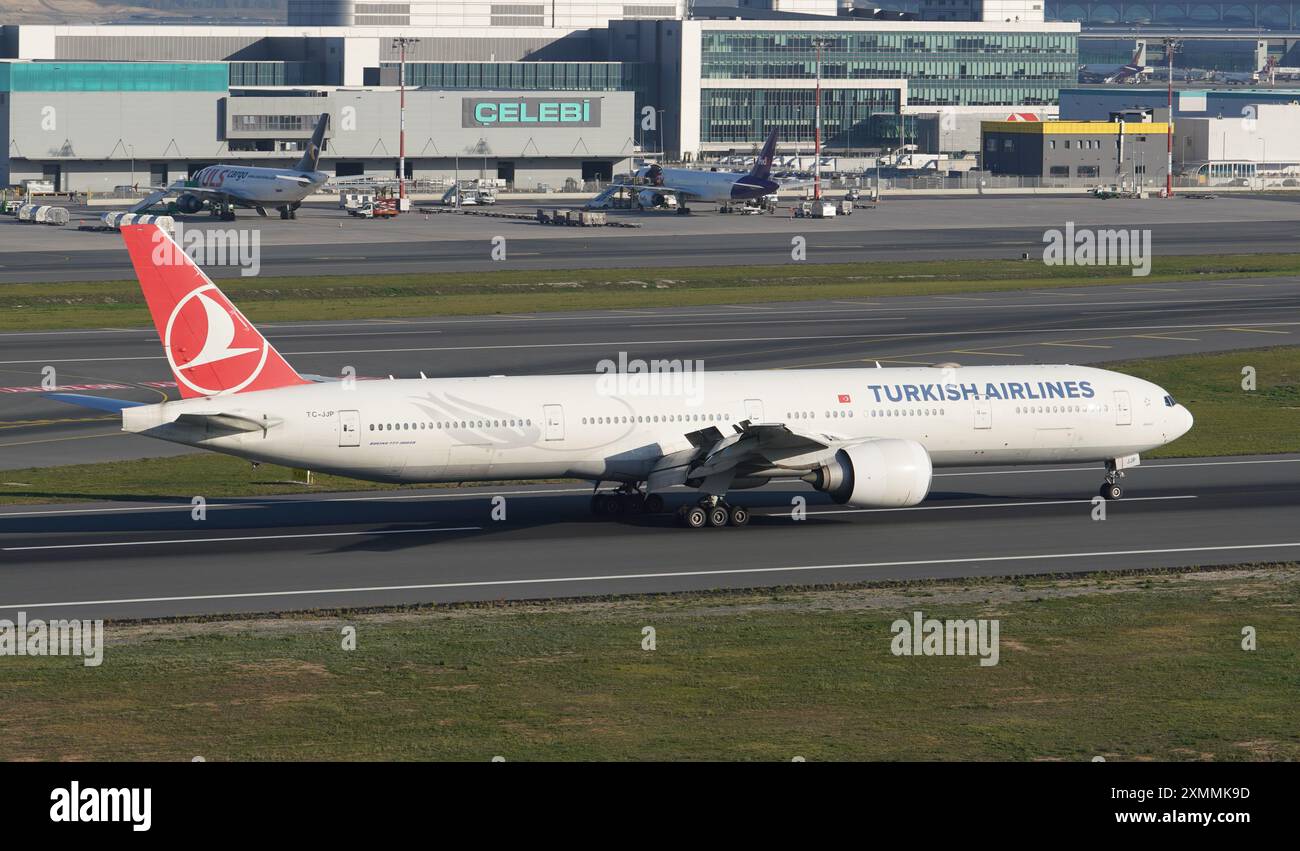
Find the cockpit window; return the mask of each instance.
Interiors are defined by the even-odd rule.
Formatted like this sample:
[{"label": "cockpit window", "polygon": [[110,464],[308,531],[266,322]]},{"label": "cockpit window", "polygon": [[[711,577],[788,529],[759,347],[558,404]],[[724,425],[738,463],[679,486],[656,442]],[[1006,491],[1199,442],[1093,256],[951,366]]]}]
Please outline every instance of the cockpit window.
[{"label": "cockpit window", "polygon": [[1164,403],[1166,407],[1173,407],[1177,404],[1174,398],[1170,395],[1164,395]]}]

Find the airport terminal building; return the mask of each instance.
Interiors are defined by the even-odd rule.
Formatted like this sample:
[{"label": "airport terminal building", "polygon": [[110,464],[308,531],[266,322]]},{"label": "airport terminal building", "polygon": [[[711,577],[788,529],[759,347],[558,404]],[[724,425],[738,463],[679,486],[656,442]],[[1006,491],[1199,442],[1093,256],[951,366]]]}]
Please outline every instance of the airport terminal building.
[{"label": "airport terminal building", "polygon": [[321,167],[341,176],[395,177],[399,145],[399,38],[405,39],[407,175],[419,179],[496,178],[522,189],[573,187],[628,171],[642,152],[682,161],[753,152],[773,127],[783,154],[812,152],[817,74],[822,82],[822,138],[828,151],[862,151],[915,141],[919,120],[940,118],[952,138],[966,119],[997,118],[1028,109],[1054,116],[1061,86],[1071,85],[1077,61],[1077,23],[1044,23],[1039,0],[999,0],[986,8],[988,21],[897,21],[845,16],[833,0],[768,0],[720,9],[674,3],[531,4],[305,0],[290,3],[286,26],[0,26],[0,126],[6,139],[0,186],[45,178],[63,191],[98,191],[183,178],[216,161],[287,165],[296,159],[319,113],[333,116]]}]

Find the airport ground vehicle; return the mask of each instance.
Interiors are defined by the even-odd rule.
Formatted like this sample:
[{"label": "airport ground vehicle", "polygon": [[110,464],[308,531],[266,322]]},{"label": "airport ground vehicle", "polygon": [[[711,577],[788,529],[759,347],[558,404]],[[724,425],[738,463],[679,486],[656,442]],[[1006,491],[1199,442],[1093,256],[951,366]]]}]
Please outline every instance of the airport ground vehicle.
[{"label": "airport ground vehicle", "polygon": [[[576,478],[594,482],[593,509],[603,512],[656,510],[670,487],[688,487],[695,497],[678,515],[686,526],[745,525],[749,515],[726,502],[727,493],[780,478],[800,478],[839,502],[863,508],[914,506],[928,495],[934,466],[1100,462],[1106,467],[1101,496],[1116,500],[1124,494],[1117,480],[1147,451],[1179,438],[1192,427],[1192,415],[1161,388],[1142,379],[1094,368],[1065,365],[779,370],[706,372],[690,368],[691,361],[651,370],[645,363],[602,361],[594,375],[324,381],[302,377],[165,233],[149,224],[121,230],[182,399],[152,404],[60,393],[49,397],[95,409],[120,412],[127,432],[265,462],[377,481],[402,482]],[[602,482],[617,488],[601,494]]]}]

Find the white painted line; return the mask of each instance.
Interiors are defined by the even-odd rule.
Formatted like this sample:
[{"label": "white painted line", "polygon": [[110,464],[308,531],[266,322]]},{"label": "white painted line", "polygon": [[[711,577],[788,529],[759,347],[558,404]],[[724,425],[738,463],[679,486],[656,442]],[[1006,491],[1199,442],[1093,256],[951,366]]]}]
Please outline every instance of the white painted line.
[{"label": "white painted line", "polygon": [[[225,503],[208,503],[207,509],[232,509],[274,506],[308,506],[322,503],[343,502],[373,502],[440,499],[503,496],[526,496],[538,494],[579,493],[591,493],[593,489],[586,487],[561,489],[535,489],[515,491],[450,489],[453,491],[431,489],[417,494],[385,495],[342,497],[325,497],[305,500],[288,498],[277,500],[265,500]],[[174,510],[190,511],[193,507],[190,503],[172,504],[166,502],[135,506],[81,509],[60,509],[32,511],[0,512],[0,519],[11,517],[132,512]]]},{"label": "white painted line", "polygon": [[[987,508],[1032,507],[1081,504],[1090,505],[1093,499],[1079,499],[1036,501],[1031,498],[1025,500],[1016,502],[946,505],[923,505],[899,508],[834,509],[814,511],[806,511],[805,515],[830,515],[864,513],[891,513],[913,511],[934,511]],[[1168,496],[1134,497],[1125,498],[1120,501],[1126,503],[1136,502],[1196,499],[1197,495],[1176,495]],[[792,512],[785,511],[762,515],[769,517],[790,517]]]},{"label": "white painted line", "polygon": [[[1109,326],[1093,328],[1059,328],[897,333],[869,333],[834,335],[806,335],[771,337],[675,339],[488,345],[367,349],[359,350],[321,350],[280,352],[285,356],[397,353],[455,352],[460,351],[504,351],[508,350],[651,346],[658,345],[692,345],[725,343],[796,342],[831,340],[869,340],[937,338],[949,336],[1044,334],[1053,333],[1119,332],[1145,330],[1207,329],[1223,330],[1227,323],[1207,325]],[[144,356],[15,360],[0,361],[0,365],[38,364],[164,360],[164,355]],[[1299,322],[1259,323],[1260,325],[1296,326]]]},{"label": "white painted line", "polygon": [[787,573],[894,567],[917,567],[941,565],[1097,558],[1300,548],[1300,541],[1292,542],[1237,545],[1038,554],[836,564],[691,570],[687,571],[532,578],[527,579],[489,580],[385,586],[371,586],[176,596],[10,604],[0,604],[0,610],[78,606],[201,601],[356,593],[366,593],[534,585],[580,582],[620,581],[748,574]]},{"label": "white painted line", "polygon": [[45,545],[0,548],[4,552],[44,550],[84,549],[114,547],[233,542],[355,536],[388,535],[482,530],[480,526],[467,526],[463,527],[432,527],[416,529],[394,530],[366,530],[360,531],[249,536],[157,540]]},{"label": "white painted line", "polygon": [[[933,473],[934,478],[1013,474],[1030,474],[1064,472],[1097,474],[1098,468],[1081,466],[1068,468],[1033,468],[1002,470],[988,470],[946,473]],[[1148,463],[1132,469],[1149,470],[1182,467],[1225,466],[1267,464],[1300,463],[1300,458],[1280,459],[1192,462],[1182,462]]]},{"label": "white painted line", "polygon": [[[591,493],[592,489],[588,487],[570,488],[541,488],[511,491],[502,491],[480,488],[473,490],[453,489],[394,495],[377,495],[299,499],[262,500],[233,503],[209,503],[208,509],[232,509],[271,506],[297,506],[336,502],[379,502],[390,501],[471,498],[477,496],[521,496],[575,493]],[[177,504],[157,503],[134,506],[99,508],[48,509],[27,511],[0,511],[0,519],[13,517],[134,512],[169,510],[188,511],[193,507],[188,503]],[[980,476],[1014,474],[1085,473],[1096,475],[1100,469],[1094,465],[1064,468],[1048,467],[1041,468],[1029,466],[1023,468],[1002,470],[976,470],[961,472],[934,473],[933,478]],[[1135,469],[1146,471],[1180,467],[1223,466],[1300,463],[1300,458],[1276,459],[1147,463]],[[773,478],[772,483],[801,481],[796,477]],[[1132,501],[1137,498],[1128,497],[1125,501]]]}]

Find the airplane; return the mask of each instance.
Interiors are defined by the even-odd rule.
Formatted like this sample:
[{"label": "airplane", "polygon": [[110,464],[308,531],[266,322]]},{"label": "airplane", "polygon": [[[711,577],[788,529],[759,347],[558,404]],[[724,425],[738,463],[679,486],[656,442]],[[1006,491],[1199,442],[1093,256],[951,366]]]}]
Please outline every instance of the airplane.
[{"label": "airplane", "polygon": [[187,214],[197,214],[207,207],[224,220],[234,220],[234,207],[254,208],[260,216],[267,216],[266,208],[279,208],[281,219],[294,219],[300,203],[329,179],[329,175],[316,170],[330,114],[321,113],[306,149],[296,164],[289,169],[220,164],[205,167],[188,180],[180,181],[168,187],[155,187],[155,192],[132,208],[130,212],[144,212],[169,194],[180,193],[176,202],[177,211]]},{"label": "airplane", "polygon": [[632,191],[638,209],[675,206],[678,213],[685,214],[690,212],[686,202],[697,201],[708,203],[729,204],[759,199],[778,191],[781,185],[771,179],[771,170],[776,141],[776,132],[774,129],[768,136],[753,166],[748,172],[708,171],[693,169],[664,168],[658,163],[645,164],[635,172],[636,182],[612,184],[588,205],[593,208],[620,190]]},{"label": "airplane", "polygon": [[593,482],[592,510],[599,514],[664,512],[666,490],[683,485],[693,498],[677,510],[678,522],[691,528],[747,525],[748,511],[727,501],[729,492],[796,477],[841,504],[862,508],[912,507],[927,498],[935,467],[1099,461],[1106,469],[1100,495],[1110,501],[1124,496],[1118,479],[1140,462],[1140,454],[1174,441],[1192,428],[1193,416],[1164,389],[1143,379],[1097,368],[1065,365],[882,368],[700,372],[693,392],[622,381],[633,377],[620,366],[621,374],[473,377],[335,381],[303,377],[168,236],[155,225],[128,225],[120,230],[182,398],[154,404],[58,392],[47,398],[121,415],[123,431],[249,459],[385,483],[417,483],[574,478]]},{"label": "airplane", "polygon": [[1146,42],[1139,42],[1129,63],[1124,65],[1082,65],[1079,69],[1081,79],[1085,82],[1115,83],[1128,82],[1136,83],[1151,75],[1153,70],[1146,62]]}]

